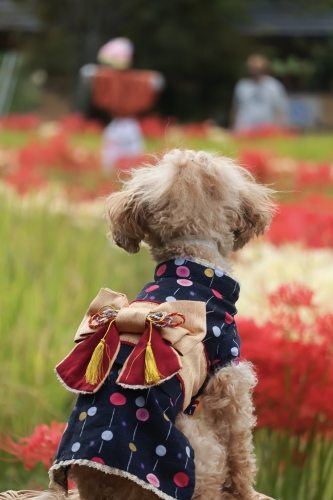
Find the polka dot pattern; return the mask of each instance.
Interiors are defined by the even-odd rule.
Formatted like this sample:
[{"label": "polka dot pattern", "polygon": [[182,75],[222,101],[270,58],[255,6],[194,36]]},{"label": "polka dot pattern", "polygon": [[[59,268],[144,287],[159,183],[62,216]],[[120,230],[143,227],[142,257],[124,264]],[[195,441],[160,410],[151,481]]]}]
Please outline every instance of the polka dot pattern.
[{"label": "polka dot pattern", "polygon": [[159,287],[159,285],[153,285],[149,287],[144,291],[148,292],[148,293],[158,289]]},{"label": "polka dot pattern", "polygon": [[136,411],[136,417],[139,421],[144,422],[148,420],[149,418],[149,413],[147,409],[143,408],[140,409]]},{"label": "polka dot pattern", "polygon": [[238,356],[239,352],[239,349],[236,347],[232,347],[231,350],[231,354],[234,356]]},{"label": "polka dot pattern", "polygon": [[141,407],[143,407],[145,404],[145,400],[142,396],[135,398],[135,402],[136,406]]},{"label": "polka dot pattern", "polygon": [[212,291],[216,298],[217,297],[218,299],[222,299],[223,297],[222,295],[218,290],[212,289]]},{"label": "polka dot pattern", "polygon": [[97,412],[97,407],[93,406],[94,407],[89,408],[88,412],[87,412],[89,416],[94,416]]},{"label": "polka dot pattern", "polygon": [[[116,382],[119,371],[131,352],[132,346],[123,344],[108,378],[96,394],[80,395],[67,430],[56,457],[57,464],[69,458],[89,460],[98,464],[106,465],[137,476],[141,480],[161,490],[165,495],[178,500],[191,500],[195,485],[194,453],[188,441],[175,427],[175,419],[181,408],[183,397],[183,388],[176,377],[164,382],[165,391],[158,387],[152,387],[146,390],[131,390],[120,387]],[[177,301],[188,300],[200,301],[206,304],[207,332],[204,342],[211,372],[228,363],[238,364],[240,353],[240,343],[234,318],[236,311],[235,304],[239,291],[239,285],[226,275],[224,271],[213,266],[203,266],[194,262],[189,258],[180,258],[162,263],[156,268],[155,281],[145,285],[136,299],[141,300],[153,300],[158,303],[175,302],[174,307],[177,311]],[[184,413],[193,414],[199,401],[193,400]]]},{"label": "polka dot pattern", "polygon": [[123,394],[119,393],[115,392],[117,393],[113,393],[110,397],[110,401],[113,405],[117,406],[121,406],[126,404],[126,398]]},{"label": "polka dot pattern", "polygon": [[194,283],[190,280],[184,279],[178,279],[177,282],[179,285],[187,287],[190,286],[194,285],[192,284]]},{"label": "polka dot pattern", "polygon": [[174,263],[176,266],[180,266],[184,264],[185,263],[185,259],[179,258],[180,259],[175,259]]},{"label": "polka dot pattern", "polygon": [[100,464],[105,465],[105,461],[102,458],[98,457],[94,457],[90,459],[93,462],[99,463]]},{"label": "polka dot pattern", "polygon": [[109,430],[105,430],[107,431],[102,432],[101,437],[104,441],[110,441],[113,437],[113,433]]},{"label": "polka dot pattern", "polygon": [[154,474],[151,473],[147,475],[146,478],[148,482],[157,488],[161,487],[160,486],[160,482],[155,474]]},{"label": "polka dot pattern", "polygon": [[166,264],[163,264],[157,269],[156,274],[158,277],[162,276],[165,272],[167,268]]},{"label": "polka dot pattern", "polygon": [[179,266],[178,268],[177,266],[176,272],[177,276],[184,278],[186,278],[190,276],[190,271],[188,267],[183,266]]},{"label": "polka dot pattern", "polygon": [[208,269],[205,269],[204,273],[207,277],[211,277],[210,278],[214,276],[214,270],[209,268],[207,268]]},{"label": "polka dot pattern", "polygon": [[78,451],[80,449],[81,445],[79,442],[76,442],[72,445],[71,450],[74,453]]},{"label": "polka dot pattern", "polygon": [[183,472],[178,472],[174,477],[173,479],[175,483],[178,487],[183,488],[187,486],[189,482],[189,478],[188,475]]},{"label": "polka dot pattern", "polygon": [[158,445],[155,450],[156,455],[157,455],[161,457],[163,457],[166,453],[166,447],[162,445]]}]

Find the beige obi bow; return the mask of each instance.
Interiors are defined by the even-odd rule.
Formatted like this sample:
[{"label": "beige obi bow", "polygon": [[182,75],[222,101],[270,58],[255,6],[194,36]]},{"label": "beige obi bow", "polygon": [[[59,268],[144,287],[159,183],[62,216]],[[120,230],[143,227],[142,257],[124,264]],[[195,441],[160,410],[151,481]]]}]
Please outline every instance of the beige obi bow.
[{"label": "beige obi bow", "polygon": [[201,388],[207,376],[208,365],[202,341],[206,334],[206,308],[204,302],[188,301],[167,302],[160,304],[144,301],[136,301],[130,304],[125,296],[103,287],[88,309],[76,333],[74,340],[78,344],[66,358],[55,369],[61,381],[69,390],[82,393],[96,392],[104,382],[117,356],[121,343],[133,345],[134,348],[122,367],[117,380],[118,385],[130,388],[145,388],[162,383],[176,374],[180,380],[184,395],[183,409],[187,407],[191,399]]}]

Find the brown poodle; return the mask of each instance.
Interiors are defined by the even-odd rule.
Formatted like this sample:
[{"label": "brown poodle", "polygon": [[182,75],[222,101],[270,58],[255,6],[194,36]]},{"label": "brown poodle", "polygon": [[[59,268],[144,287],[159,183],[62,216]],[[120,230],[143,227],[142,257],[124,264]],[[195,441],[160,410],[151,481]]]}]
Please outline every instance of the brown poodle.
[{"label": "brown poodle", "polygon": [[[147,165],[133,171],[129,180],[125,182],[122,191],[110,195],[106,204],[106,213],[110,223],[110,234],[115,244],[131,253],[138,253],[141,244],[147,246],[154,260],[158,264],[169,260],[187,257],[205,266],[223,269],[230,277],[232,273],[230,258],[231,253],[243,247],[251,238],[264,234],[270,223],[274,210],[271,190],[255,182],[250,173],[229,159],[204,152],[185,151],[176,149],[169,152],[155,165]],[[252,391],[256,383],[256,377],[250,364],[242,361],[237,367],[233,362],[217,370],[205,382],[198,410],[191,416],[179,413],[176,420],[176,427],[189,441],[195,453],[195,487],[192,499],[203,500],[256,500],[268,498],[253,491],[256,468],[252,440],[252,430],[255,424],[252,400]],[[72,466],[68,475],[77,483],[78,489],[70,494],[77,500],[151,500],[159,498],[152,490],[118,475],[112,475],[82,464]],[[62,493],[43,492],[44,499],[61,498]],[[12,491],[0,496],[0,500],[15,498]],[[31,494],[22,491],[22,497],[35,498]]]}]

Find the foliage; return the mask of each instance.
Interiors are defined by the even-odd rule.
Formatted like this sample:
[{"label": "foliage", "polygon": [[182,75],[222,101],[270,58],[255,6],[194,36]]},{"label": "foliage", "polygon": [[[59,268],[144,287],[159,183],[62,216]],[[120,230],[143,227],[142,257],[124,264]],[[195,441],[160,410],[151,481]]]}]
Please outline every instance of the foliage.
[{"label": "foliage", "polygon": [[0,442],[1,449],[16,457],[17,460],[23,463],[25,468],[29,470],[32,470],[37,462],[42,462],[46,469],[51,467],[53,457],[55,456],[60,440],[65,428],[65,424],[59,423],[52,421],[50,426],[43,424],[36,427],[32,436],[19,439],[16,443],[7,435],[2,436]]},{"label": "foliage", "polygon": [[242,344],[242,354],[254,363],[258,371],[259,383],[255,390],[255,404],[258,416],[258,428],[255,434],[256,451],[259,463],[258,489],[278,499],[293,499],[330,500],[333,484],[332,468],[333,462],[332,440],[333,436],[332,418],[333,362],[332,352],[333,314],[320,314],[313,300],[313,292],[309,289],[295,284],[281,286],[276,292],[270,295],[270,319],[260,326],[252,319],[241,319],[238,323]]},{"label": "foliage", "polygon": [[[0,197],[1,210],[0,229],[1,248],[0,257],[1,278],[0,283],[0,329],[1,333],[0,368],[0,398],[1,402],[0,423],[1,432],[7,429],[19,436],[30,435],[32,428],[42,422],[48,423],[52,420],[64,422],[73,403],[73,395],[64,391],[53,373],[53,368],[72,348],[74,334],[78,326],[79,318],[83,316],[92,299],[101,287],[105,286],[125,292],[131,301],[143,283],[147,282],[153,268],[153,264],[144,250],[135,258],[127,258],[123,251],[111,246],[106,238],[107,226],[100,217],[95,221],[82,223],[82,218],[75,223],[66,215],[53,215],[43,210],[11,207]],[[13,489],[15,484],[24,487],[24,472],[21,468],[0,466],[0,489]],[[49,205],[55,204],[50,198]]]},{"label": "foliage", "polygon": [[333,430],[333,409],[331,403],[333,395],[333,359],[332,355],[333,321],[333,314],[321,314],[313,301],[313,294],[311,290],[296,284],[292,285],[281,285],[276,292],[270,295],[270,319],[258,326],[255,318],[238,320],[238,326],[242,343],[242,355],[254,363],[260,377],[260,382],[255,390],[255,404],[258,416],[258,427],[280,430],[288,429],[291,433],[302,434],[306,440],[311,429],[324,433]]},{"label": "foliage", "polygon": [[38,13],[47,28],[42,36],[43,51],[39,49],[42,41],[38,38],[38,50],[33,50],[35,57],[35,66],[44,68],[53,76],[71,75],[73,91],[79,69],[84,64],[95,62],[97,53],[102,44],[117,36],[127,36],[133,41],[136,49],[135,56],[135,67],[162,71],[168,84],[159,105],[160,110],[168,115],[191,119],[212,116],[213,110],[224,110],[230,99],[233,86],[240,73],[242,62],[250,49],[250,44],[243,44],[237,26],[246,16],[247,2],[243,0],[151,0],[94,0],[68,1],[60,0],[36,1]]},{"label": "foliage", "polygon": [[274,219],[269,231],[267,237],[273,244],[278,245],[284,244],[288,242],[300,242],[305,246],[309,248],[318,248],[329,247],[333,248],[333,199],[325,198],[318,196],[307,197],[301,202],[280,206],[279,211]]},{"label": "foliage", "polygon": [[[11,437],[1,445],[30,467],[40,458],[47,464],[62,429],[51,421],[65,422],[75,399],[56,380],[51,368],[72,348],[74,333],[92,298],[102,286],[122,290],[131,300],[151,275],[153,265],[144,249],[136,257],[127,257],[123,251],[109,245],[105,236],[107,229],[105,222],[101,221],[102,206],[97,207],[97,217],[87,213],[96,209],[95,202],[81,203],[81,195],[87,200],[87,192],[81,192],[76,208],[53,195],[48,187],[36,195],[29,190],[22,196],[0,196],[0,238],[2,242],[0,257],[0,327],[1,335],[0,366],[1,433],[8,431]],[[236,277],[243,257],[244,288],[241,297],[250,297],[249,318],[238,318],[238,325],[243,342],[243,355],[254,362],[257,367],[260,381],[255,393],[259,427],[254,435],[259,467],[257,489],[279,500],[330,500],[333,487],[332,414],[332,315],[319,308],[327,298],[330,307],[330,270],[332,263],[332,250],[309,250],[307,254],[294,244],[292,251],[262,243],[245,248],[235,261]],[[151,150],[161,150],[165,144],[215,150],[238,156],[253,172],[269,181],[288,184],[290,191],[297,185],[304,190],[325,189],[328,195],[333,195],[327,187],[333,139],[329,136],[236,138],[199,123],[183,128],[173,124],[166,136],[162,125],[147,141]],[[18,174],[17,166],[35,165],[33,171],[42,176],[43,182],[55,179],[64,186],[81,187],[89,180],[92,194],[102,181],[104,192],[98,191],[99,196],[116,187],[114,179],[101,177],[96,150],[101,137],[76,116],[59,123],[56,135],[46,127],[41,135],[30,129],[40,127],[37,117],[12,119],[9,129],[4,122],[0,143],[7,147],[0,151],[0,169],[3,176]],[[278,246],[289,240],[298,244],[300,239],[309,247],[332,245],[332,200],[318,195],[309,199],[298,193],[288,193],[293,202],[282,205],[267,237]],[[0,452],[1,458],[7,460],[0,466],[0,490],[47,487],[47,477],[39,461],[29,476],[21,463],[13,462],[11,454]],[[311,289],[289,284],[300,277],[311,284]],[[276,284],[276,276],[290,282],[269,294]],[[18,176],[18,186],[30,179]],[[257,249],[271,247],[266,256]],[[78,191],[68,193],[68,199],[73,200]],[[327,287],[326,294],[320,294],[320,288]],[[277,264],[276,253],[283,255]],[[7,195],[7,184],[1,187]],[[308,157],[306,163],[297,158]],[[60,204],[62,214],[57,213]]]},{"label": "foliage", "polygon": [[243,45],[237,27],[246,17],[246,3],[241,0],[226,1],[216,0],[188,0],[155,2],[154,0],[132,0],[128,26],[126,32],[135,44],[137,53],[136,62],[140,68],[153,68],[160,71],[165,75],[167,86],[159,106],[164,114],[193,120],[205,118],[226,110],[226,104],[230,103],[233,86],[242,69],[242,63],[249,49]]}]

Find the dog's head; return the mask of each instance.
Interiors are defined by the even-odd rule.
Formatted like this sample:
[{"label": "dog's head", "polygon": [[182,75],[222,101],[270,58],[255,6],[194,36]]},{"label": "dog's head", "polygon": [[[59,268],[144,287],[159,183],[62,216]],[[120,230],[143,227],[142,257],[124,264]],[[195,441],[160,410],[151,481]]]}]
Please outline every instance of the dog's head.
[{"label": "dog's head", "polygon": [[124,183],[122,191],[111,194],[107,200],[106,213],[110,222],[111,236],[116,244],[130,253],[138,252],[142,241],[153,247],[167,245],[170,240],[186,235],[191,235],[214,239],[217,243],[221,254],[226,255],[243,247],[252,237],[262,235],[268,227],[274,212],[274,204],[272,200],[272,190],[255,182],[250,173],[227,158],[212,155],[208,153],[174,149],[167,154],[155,165],[146,165],[132,171],[130,179]]}]

